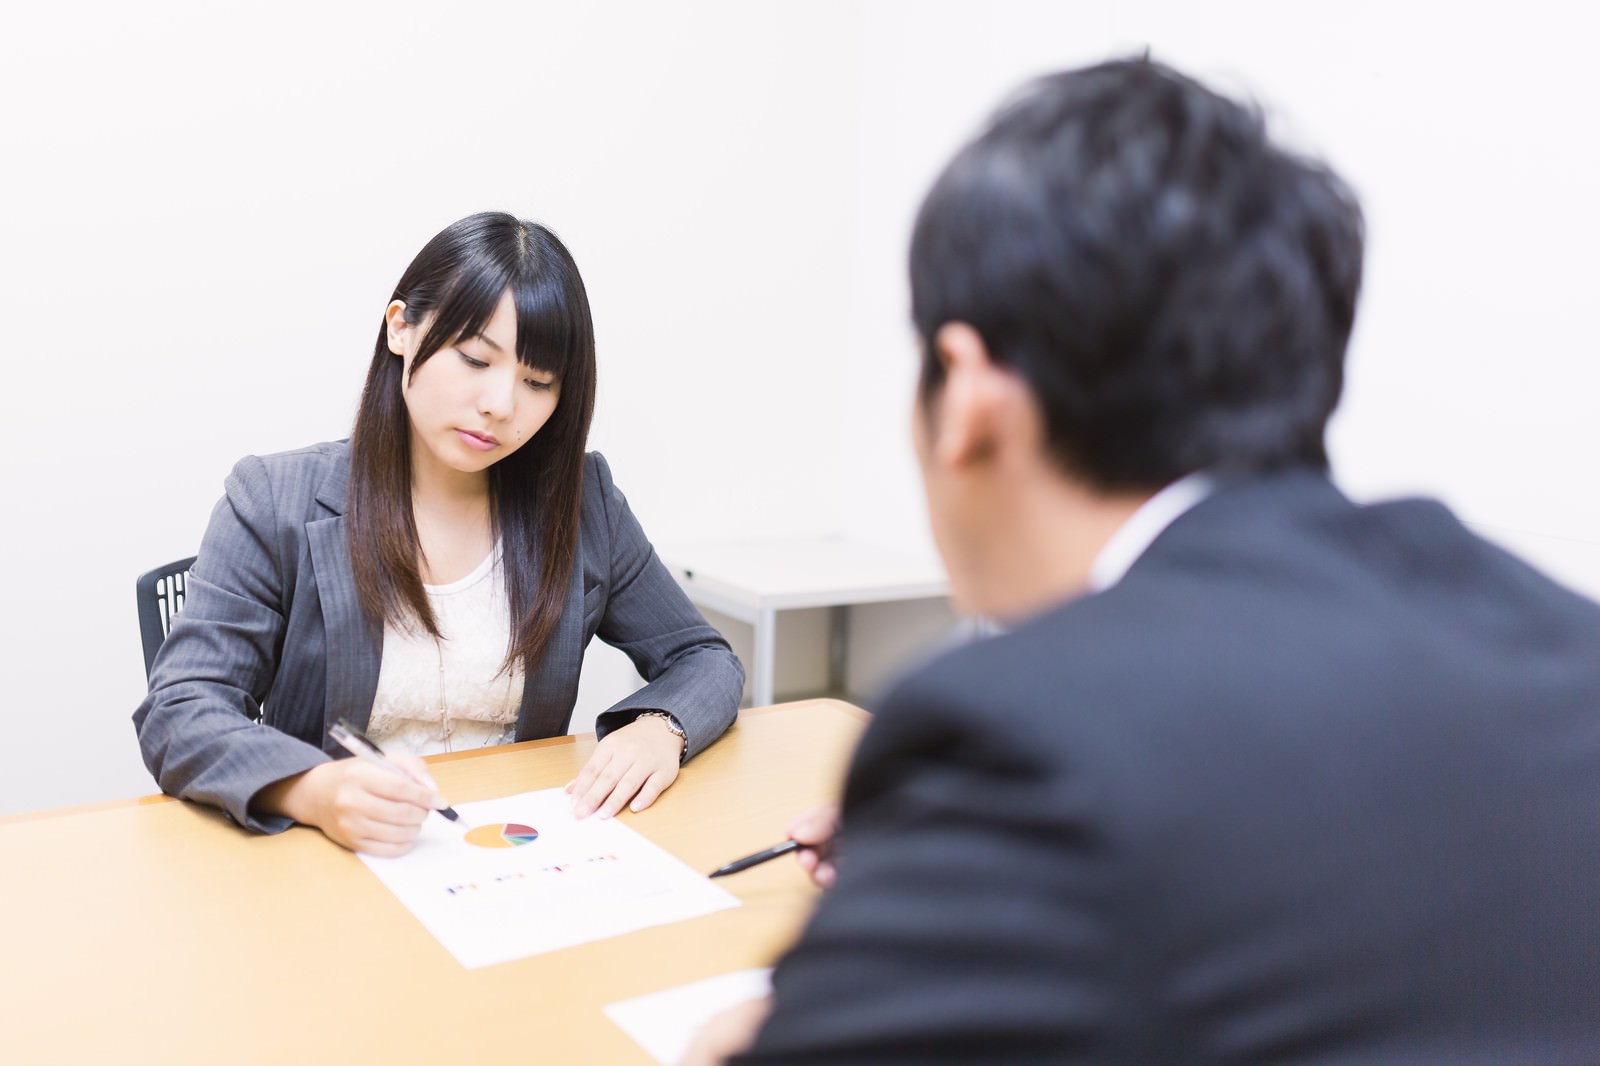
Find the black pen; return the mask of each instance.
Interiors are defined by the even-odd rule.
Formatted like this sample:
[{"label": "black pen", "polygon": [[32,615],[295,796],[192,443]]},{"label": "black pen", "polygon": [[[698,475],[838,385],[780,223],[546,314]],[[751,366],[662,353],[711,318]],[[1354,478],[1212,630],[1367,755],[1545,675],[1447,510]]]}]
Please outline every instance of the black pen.
[{"label": "black pen", "polygon": [[802,848],[804,846],[792,838],[779,844],[761,851],[733,861],[711,873],[708,877],[715,878],[739,872]]},{"label": "black pen", "polygon": [[[420,784],[426,785],[387,759],[383,752],[342,717],[329,728],[329,736],[353,755]],[[468,825],[452,807],[447,806],[437,811],[452,822],[459,822],[463,826]]]}]

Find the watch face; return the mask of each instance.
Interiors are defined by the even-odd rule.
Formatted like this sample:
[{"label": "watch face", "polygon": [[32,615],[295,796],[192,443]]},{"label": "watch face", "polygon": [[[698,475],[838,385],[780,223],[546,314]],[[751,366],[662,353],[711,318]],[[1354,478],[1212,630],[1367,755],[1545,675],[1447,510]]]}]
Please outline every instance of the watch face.
[{"label": "watch face", "polygon": [[685,738],[685,732],[671,715],[665,712],[643,712],[639,717],[650,717],[660,719],[669,731],[680,738]]}]

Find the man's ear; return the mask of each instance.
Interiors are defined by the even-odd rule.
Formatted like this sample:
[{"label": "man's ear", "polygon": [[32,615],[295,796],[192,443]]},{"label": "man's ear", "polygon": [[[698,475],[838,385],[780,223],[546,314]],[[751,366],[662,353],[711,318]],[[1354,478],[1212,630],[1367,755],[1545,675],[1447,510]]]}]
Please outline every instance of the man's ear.
[{"label": "man's ear", "polygon": [[967,323],[949,322],[940,327],[934,337],[935,356],[944,368],[944,380],[934,399],[930,425],[937,427],[931,453],[936,461],[948,466],[962,466],[991,459],[1014,427],[1012,421],[1023,414],[1026,390],[1015,373],[994,363],[981,335]]},{"label": "man's ear", "polygon": [[392,353],[403,357],[407,354],[405,344],[404,333],[412,327],[405,321],[406,304],[400,300],[393,300],[388,306],[385,312],[386,331],[388,347]]}]

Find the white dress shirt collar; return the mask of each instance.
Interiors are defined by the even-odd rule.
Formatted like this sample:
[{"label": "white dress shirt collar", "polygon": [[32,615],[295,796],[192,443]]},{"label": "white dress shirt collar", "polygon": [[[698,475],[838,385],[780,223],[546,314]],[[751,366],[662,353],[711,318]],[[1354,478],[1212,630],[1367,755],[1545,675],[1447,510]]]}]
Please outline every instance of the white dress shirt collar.
[{"label": "white dress shirt collar", "polygon": [[1091,563],[1088,574],[1088,592],[1095,593],[1105,591],[1118,583],[1150,545],[1171,523],[1214,491],[1215,481],[1203,472],[1195,472],[1166,486],[1142,504],[1107,541]]}]

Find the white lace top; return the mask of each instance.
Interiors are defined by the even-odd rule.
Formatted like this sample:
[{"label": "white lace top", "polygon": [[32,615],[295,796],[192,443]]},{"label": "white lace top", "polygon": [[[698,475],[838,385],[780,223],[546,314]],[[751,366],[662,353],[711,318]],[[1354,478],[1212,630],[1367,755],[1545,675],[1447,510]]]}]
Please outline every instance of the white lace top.
[{"label": "white lace top", "polygon": [[379,679],[366,735],[386,750],[421,755],[491,746],[512,741],[523,692],[524,678],[520,662],[509,674],[501,671],[511,631],[499,544],[470,575],[448,585],[424,585],[443,640],[437,641],[421,629],[414,633],[385,624]]}]

